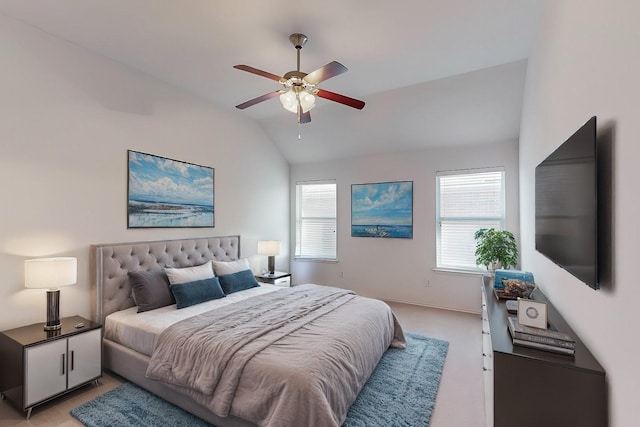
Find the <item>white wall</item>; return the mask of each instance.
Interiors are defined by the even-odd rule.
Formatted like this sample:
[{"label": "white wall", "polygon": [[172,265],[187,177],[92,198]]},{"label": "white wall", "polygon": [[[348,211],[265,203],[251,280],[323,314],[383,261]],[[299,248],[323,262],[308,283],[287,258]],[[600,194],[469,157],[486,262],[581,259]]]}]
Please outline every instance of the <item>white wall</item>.
[{"label": "white wall", "polygon": [[[609,386],[610,426],[639,425],[640,367],[637,361],[640,350],[640,322],[637,315],[640,290],[638,282],[638,255],[640,204],[638,194],[640,151],[640,103],[640,56],[636,53],[640,41],[640,3],[630,1],[565,0],[546,3],[539,37],[529,63],[520,140],[520,174],[522,259],[524,268],[534,272],[536,281],[606,369]],[[609,192],[598,195],[606,201],[611,201],[612,219],[602,218],[601,226],[611,228],[612,254],[612,276],[605,279],[601,290],[593,291],[535,251],[534,230],[534,167],[539,163],[590,117],[597,116],[599,133],[612,148],[612,184]]]},{"label": "white wall", "polygon": [[[257,125],[233,111],[217,108],[198,98],[116,63],[4,17],[0,17],[0,136],[2,147],[0,158],[0,269],[2,276],[0,287],[0,330],[45,320],[45,291],[24,288],[23,263],[25,259],[48,256],[77,256],[79,269],[77,286],[61,288],[61,316],[90,314],[89,248],[91,244],[176,238],[242,234],[242,256],[255,256],[258,239],[278,239],[284,242],[283,255],[275,260],[280,269],[288,269],[289,211],[289,166]],[[126,204],[127,190],[127,148],[215,168],[215,228],[127,230]],[[266,264],[266,257],[252,257],[256,268]]]},{"label": "white wall", "polygon": [[[291,166],[291,185],[292,223],[291,236],[295,236],[295,184],[299,181],[326,179],[335,179],[337,183],[337,232],[338,262],[291,261],[294,283],[312,282],[352,289],[362,295],[383,299],[472,312],[480,312],[480,276],[473,274],[447,273],[434,270],[436,263],[436,193],[436,171],[447,170],[504,166],[506,171],[507,211],[507,228],[517,236],[519,228],[518,201],[518,173],[517,169],[518,147],[516,141],[506,143],[469,147],[444,148],[404,152],[338,161]],[[382,182],[388,181],[413,181],[414,200],[413,239],[360,238],[351,236],[351,184]]]}]

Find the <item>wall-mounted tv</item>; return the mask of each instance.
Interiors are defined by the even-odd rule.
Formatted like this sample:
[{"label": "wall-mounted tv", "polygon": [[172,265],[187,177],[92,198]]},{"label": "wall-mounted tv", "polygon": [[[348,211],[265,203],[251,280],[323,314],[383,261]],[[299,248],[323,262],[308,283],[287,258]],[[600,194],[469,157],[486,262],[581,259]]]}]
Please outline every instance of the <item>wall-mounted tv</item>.
[{"label": "wall-mounted tv", "polygon": [[536,250],[586,284],[594,289],[598,289],[598,241],[596,117],[592,117],[570,137],[535,168],[535,234]]}]

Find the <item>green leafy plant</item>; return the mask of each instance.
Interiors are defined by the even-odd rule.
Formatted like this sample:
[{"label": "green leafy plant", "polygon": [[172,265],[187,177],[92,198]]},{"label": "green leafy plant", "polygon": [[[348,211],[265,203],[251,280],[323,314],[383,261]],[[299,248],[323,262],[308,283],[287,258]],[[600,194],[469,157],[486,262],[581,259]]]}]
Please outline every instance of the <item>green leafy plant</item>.
[{"label": "green leafy plant", "polygon": [[497,263],[503,268],[508,269],[517,265],[518,255],[518,251],[515,238],[511,232],[504,230],[497,230],[493,228],[487,229],[479,229],[474,235],[476,242],[476,264],[485,266],[491,272]]}]

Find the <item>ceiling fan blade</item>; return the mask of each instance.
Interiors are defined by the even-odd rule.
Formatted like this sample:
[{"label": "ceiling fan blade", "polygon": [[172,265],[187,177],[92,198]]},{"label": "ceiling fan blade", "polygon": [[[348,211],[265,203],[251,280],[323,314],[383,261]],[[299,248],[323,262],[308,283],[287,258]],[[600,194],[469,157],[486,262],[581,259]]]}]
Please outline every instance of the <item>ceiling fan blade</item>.
[{"label": "ceiling fan blade", "polygon": [[233,68],[251,73],[265,77],[274,80],[278,82],[284,81],[284,79],[280,76],[246,65],[234,65]]},{"label": "ceiling fan blade", "polygon": [[284,92],[281,90],[277,90],[279,91],[272,92],[252,99],[238,105],[236,105],[236,108],[240,109],[244,109],[259,103],[270,99],[280,95],[280,94]]},{"label": "ceiling fan blade", "polygon": [[357,109],[361,109],[365,106],[365,102],[339,94],[325,90],[321,89],[317,89],[313,91],[317,96],[326,99],[346,105]]},{"label": "ceiling fan blade", "polygon": [[306,75],[303,79],[306,82],[314,86],[325,80],[343,73],[349,70],[346,67],[337,61],[333,61],[318,69]]}]

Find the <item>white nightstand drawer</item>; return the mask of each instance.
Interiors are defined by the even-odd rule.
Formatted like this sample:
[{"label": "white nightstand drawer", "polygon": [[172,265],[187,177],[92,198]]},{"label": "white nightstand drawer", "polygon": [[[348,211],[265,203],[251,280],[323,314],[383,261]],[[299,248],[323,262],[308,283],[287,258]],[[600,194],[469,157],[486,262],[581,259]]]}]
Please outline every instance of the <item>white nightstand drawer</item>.
[{"label": "white nightstand drawer", "polygon": [[289,275],[288,277],[284,277],[280,278],[274,280],[273,283],[275,286],[288,287],[292,286],[291,285],[291,278]]}]

